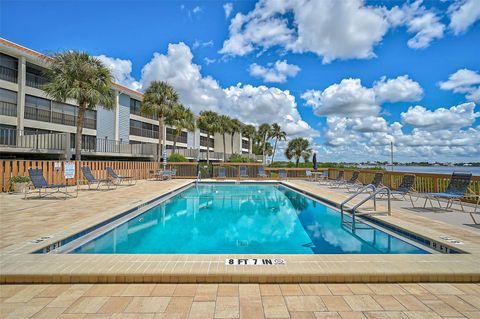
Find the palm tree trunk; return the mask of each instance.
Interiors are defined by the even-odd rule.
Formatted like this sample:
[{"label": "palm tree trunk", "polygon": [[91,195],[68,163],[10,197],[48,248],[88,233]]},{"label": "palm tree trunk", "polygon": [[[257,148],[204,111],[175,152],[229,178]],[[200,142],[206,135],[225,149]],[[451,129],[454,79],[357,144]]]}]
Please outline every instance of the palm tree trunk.
[{"label": "palm tree trunk", "polygon": [[232,131],[231,140],[231,154],[234,154],[233,147],[234,149],[234,137],[235,133],[233,132]]},{"label": "palm tree trunk", "polygon": [[163,124],[164,122],[163,115],[160,115],[158,119],[159,123],[159,127],[158,142],[158,162],[162,162],[161,161],[163,154],[163,144],[162,146],[163,140]]},{"label": "palm tree trunk", "polygon": [[226,162],[226,133],[223,133],[223,161]]},{"label": "palm tree trunk", "polygon": [[298,167],[299,163],[299,159],[301,158],[297,157],[296,160],[296,167]]},{"label": "palm tree trunk", "polygon": [[262,152],[263,164],[266,164],[265,152],[266,148],[266,135],[263,140],[263,148]]},{"label": "palm tree trunk", "polygon": [[210,143],[210,132],[208,132],[207,135],[207,163],[209,166],[209,159]]},{"label": "palm tree trunk", "polygon": [[276,151],[276,149],[278,138],[277,139],[276,137],[273,151],[272,158],[272,164],[274,163],[274,159]]},{"label": "palm tree trunk", "polygon": [[178,135],[175,134],[174,136],[173,147],[172,154],[175,153],[176,149],[176,147]]},{"label": "palm tree trunk", "polygon": [[85,102],[81,102],[79,105],[76,127],[76,135],[75,154],[75,158],[76,162],[81,160],[82,140],[84,117],[86,110],[86,106]]},{"label": "palm tree trunk", "polygon": [[252,139],[253,138],[249,137],[249,158],[251,158],[253,145],[252,144]]}]

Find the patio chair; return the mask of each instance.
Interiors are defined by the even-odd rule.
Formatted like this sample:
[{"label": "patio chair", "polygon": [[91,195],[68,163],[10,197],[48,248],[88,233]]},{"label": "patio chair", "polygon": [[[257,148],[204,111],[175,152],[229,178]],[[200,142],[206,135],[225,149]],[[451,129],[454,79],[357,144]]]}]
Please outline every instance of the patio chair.
[{"label": "patio chair", "polygon": [[343,177],[344,179],[344,171],[339,171],[339,172],[335,180],[331,181],[329,181],[326,185],[330,187],[340,183],[342,183],[344,182]]},{"label": "patio chair", "polygon": [[313,181],[313,175],[311,171],[310,170],[306,170],[308,171],[305,171],[306,177],[308,181]]},{"label": "patio chair", "polygon": [[108,190],[109,189],[118,187],[113,183],[114,182],[110,179],[98,179],[94,177],[89,166],[84,166],[80,168],[85,178],[84,183],[85,181],[88,185],[88,189],[90,190],[92,186],[96,184],[96,188],[95,189],[99,190],[101,186],[106,186]]},{"label": "patio chair", "polygon": [[175,168],[174,167],[171,171],[171,176],[169,177],[174,178],[175,178],[177,173],[177,169]]},{"label": "patio chair", "polygon": [[286,170],[282,169],[281,168],[278,172],[279,179],[285,179],[287,178],[287,174]]},{"label": "patio chair", "polygon": [[267,178],[267,176],[264,166],[259,166],[258,168],[258,172],[257,176],[263,178]]},{"label": "patio chair", "polygon": [[[49,196],[53,196],[56,194],[61,194],[65,196],[64,199],[70,197],[78,197],[78,187],[74,196],[69,192],[66,184],[48,184],[43,174],[43,169],[37,169],[29,168],[28,172],[31,182],[31,184],[34,188],[33,192],[38,191],[38,198],[44,198]],[[27,190],[24,198],[27,199],[27,195],[32,192]]]},{"label": "patio chair", "polygon": [[136,184],[136,180],[131,176],[125,176],[119,175],[111,168],[113,167],[107,167],[106,170],[109,175],[114,180],[112,181],[118,185],[120,185],[125,182],[128,186],[131,186]]},{"label": "patio chair", "polygon": [[[423,207],[426,208],[427,201],[430,202],[431,207],[434,208],[433,204],[432,199],[437,200],[439,207],[447,211],[452,207],[454,202],[458,202],[460,205],[463,212],[465,212],[463,202],[462,204],[462,199],[469,198],[476,198],[476,201],[474,210],[469,212],[470,215],[475,224],[478,224],[476,220],[473,215],[477,213],[477,209],[480,201],[480,195],[476,194],[474,191],[469,188],[472,178],[472,173],[460,172],[454,172],[446,189],[444,192],[432,193],[423,193],[418,196],[425,197],[425,201]],[[444,209],[441,205],[440,199],[448,200]]]},{"label": "patio chair", "polygon": [[247,171],[247,167],[245,166],[241,166],[239,167],[240,173],[240,178],[247,178],[249,177]]},{"label": "patio chair", "polygon": [[[415,181],[416,176],[413,174],[405,174],[402,178],[402,180],[399,186],[394,190],[390,190],[390,194],[393,200],[394,199],[400,199],[397,197],[402,197],[404,201],[408,198],[405,197],[408,195],[410,200],[413,206],[412,192],[416,192],[415,187],[414,189]],[[387,192],[383,192],[379,194],[379,198],[383,198],[383,197],[387,196]]]},{"label": "patio chair", "polygon": [[217,178],[221,178],[225,179],[226,177],[226,171],[225,167],[219,167],[218,169],[218,173]]}]

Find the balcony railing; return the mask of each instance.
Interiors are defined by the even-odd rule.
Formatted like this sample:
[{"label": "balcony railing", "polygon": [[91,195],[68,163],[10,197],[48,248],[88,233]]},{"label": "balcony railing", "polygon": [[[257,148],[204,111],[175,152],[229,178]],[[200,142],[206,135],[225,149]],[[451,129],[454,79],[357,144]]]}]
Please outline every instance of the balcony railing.
[{"label": "balcony railing", "polygon": [[0,115],[10,116],[15,117],[17,116],[17,104],[3,101],[0,101]]},{"label": "balcony railing", "polygon": [[130,144],[126,142],[115,140],[97,138],[82,144],[82,151],[91,152],[101,153],[120,154],[124,155],[147,156],[157,156],[158,144],[148,143]]},{"label": "balcony railing", "polygon": [[26,75],[26,85],[30,87],[39,88],[43,85],[47,83],[48,83],[48,79],[42,76],[27,72]]},{"label": "balcony railing", "polygon": [[[46,110],[25,106],[25,118],[27,119],[39,121],[48,122],[66,125],[71,126],[76,126],[76,116],[69,114],[61,113],[57,112],[53,112]],[[84,118],[83,128],[96,129],[96,119],[88,118]]]},{"label": "balcony railing", "polygon": [[0,129],[0,147],[7,147],[23,149],[58,151],[64,150],[67,137],[67,133],[42,133],[11,129]]},{"label": "balcony railing", "polygon": [[130,134],[132,135],[150,138],[153,138],[158,139],[158,131],[147,130],[139,128],[134,127],[130,127]]},{"label": "balcony railing", "polygon": [[11,82],[16,83],[18,82],[18,71],[14,69],[9,68],[4,66],[0,66],[0,79]]}]

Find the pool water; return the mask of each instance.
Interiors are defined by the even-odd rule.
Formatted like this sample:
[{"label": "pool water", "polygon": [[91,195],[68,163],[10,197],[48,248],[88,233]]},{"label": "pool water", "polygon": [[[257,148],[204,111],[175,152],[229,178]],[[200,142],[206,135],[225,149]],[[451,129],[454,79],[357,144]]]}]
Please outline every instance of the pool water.
[{"label": "pool water", "polygon": [[354,229],[348,224],[342,223],[340,212],[332,208],[279,184],[212,184],[193,186],[138,216],[116,227],[72,251],[72,253],[127,254],[365,254],[423,254],[427,252],[405,241],[363,223],[357,223]]}]

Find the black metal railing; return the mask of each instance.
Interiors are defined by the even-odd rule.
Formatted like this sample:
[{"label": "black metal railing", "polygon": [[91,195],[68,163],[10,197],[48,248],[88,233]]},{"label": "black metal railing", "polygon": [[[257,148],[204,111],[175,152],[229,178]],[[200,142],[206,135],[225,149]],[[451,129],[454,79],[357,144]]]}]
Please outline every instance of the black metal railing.
[{"label": "black metal railing", "polygon": [[[24,117],[27,119],[60,124],[71,126],[76,126],[76,121],[77,117],[73,115],[64,113],[54,112],[47,110],[40,109],[33,107],[25,106],[25,113]],[[96,119],[90,118],[84,118],[83,128],[96,129]]]},{"label": "black metal railing", "polygon": [[47,78],[40,75],[35,74],[27,72],[26,75],[26,85],[30,87],[39,88],[43,85],[49,82]]},{"label": "black metal railing", "polygon": [[0,66],[0,79],[11,82],[16,83],[18,83],[18,71],[14,69],[3,66]]},{"label": "black metal railing", "polygon": [[10,129],[0,129],[0,147],[5,147],[20,148],[36,150],[49,150],[60,151],[65,149],[66,133],[48,133]]},{"label": "black metal railing", "polygon": [[17,104],[4,101],[0,101],[0,115],[10,116],[15,117],[17,116]]},{"label": "black metal railing", "polygon": [[159,132],[157,131],[147,130],[139,128],[134,127],[130,127],[130,134],[132,135],[145,137],[158,139],[159,135],[158,136]]}]

